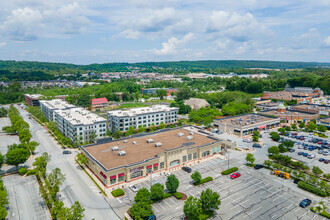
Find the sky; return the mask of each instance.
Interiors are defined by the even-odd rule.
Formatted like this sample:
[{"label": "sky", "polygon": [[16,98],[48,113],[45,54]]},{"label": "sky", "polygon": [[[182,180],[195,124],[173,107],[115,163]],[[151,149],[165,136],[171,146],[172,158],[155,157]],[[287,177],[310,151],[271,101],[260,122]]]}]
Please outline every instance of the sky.
[{"label": "sky", "polygon": [[0,5],[0,60],[17,60],[59,62],[81,64],[120,62],[170,61],[189,60],[258,60],[330,62],[330,0],[194,0],[75,0],[1,0]]}]

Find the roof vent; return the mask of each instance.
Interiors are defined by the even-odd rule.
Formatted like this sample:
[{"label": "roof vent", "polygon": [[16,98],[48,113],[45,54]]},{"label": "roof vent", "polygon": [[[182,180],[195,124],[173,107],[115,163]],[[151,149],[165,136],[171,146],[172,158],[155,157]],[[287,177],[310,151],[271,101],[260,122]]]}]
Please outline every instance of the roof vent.
[{"label": "roof vent", "polygon": [[131,142],[134,144],[136,144],[136,141]]},{"label": "roof vent", "polygon": [[115,147],[111,147],[112,151],[118,151],[119,149],[119,147],[117,146],[113,146]]},{"label": "roof vent", "polygon": [[155,144],[156,147],[161,147],[162,145],[162,143],[158,142],[156,143]]},{"label": "roof vent", "polygon": [[147,143],[153,143],[153,139],[147,139]]},{"label": "roof vent", "polygon": [[184,136],[184,133],[178,133],[178,135],[179,137]]},{"label": "roof vent", "polygon": [[193,136],[187,136],[187,140],[192,140],[193,138]]},{"label": "roof vent", "polygon": [[118,154],[119,156],[123,156],[127,154],[126,153],[125,151],[119,151]]},{"label": "roof vent", "polygon": [[124,139],[123,143],[127,143],[129,141],[125,140]]}]

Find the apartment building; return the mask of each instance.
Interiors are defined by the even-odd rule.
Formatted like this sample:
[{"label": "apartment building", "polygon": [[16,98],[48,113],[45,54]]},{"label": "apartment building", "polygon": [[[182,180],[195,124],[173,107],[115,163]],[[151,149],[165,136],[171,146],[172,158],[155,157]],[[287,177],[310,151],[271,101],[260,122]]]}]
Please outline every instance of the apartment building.
[{"label": "apartment building", "polygon": [[82,108],[70,108],[72,109],[58,110],[54,111],[55,116],[55,120],[57,127],[62,134],[67,137],[73,142],[89,142],[93,141],[93,132],[96,136],[95,139],[105,137],[106,131],[106,119],[103,118]]},{"label": "apartment building", "polygon": [[166,105],[155,105],[151,107],[136,108],[124,110],[118,110],[108,111],[108,122],[109,130],[114,133],[117,129],[123,132],[128,131],[129,127],[133,127],[137,129],[141,126],[144,127],[149,127],[154,125],[157,126],[162,123],[167,124],[172,124],[177,122],[177,116],[178,108],[174,107],[170,107]]},{"label": "apartment building", "polygon": [[39,101],[43,96],[40,94],[27,94],[23,95],[25,96],[25,102],[27,105],[34,106],[38,106],[40,105]]},{"label": "apartment building", "polygon": [[99,180],[103,183],[106,188],[110,188],[120,184],[123,188],[126,184],[154,173],[162,173],[167,170],[171,170],[183,166],[190,166],[198,163],[202,160],[218,154],[222,154],[232,147],[232,143],[227,140],[218,139],[198,132],[193,132],[186,127],[183,128],[165,129],[158,132],[134,135],[132,137],[115,140],[100,144],[93,144],[81,147],[82,152],[87,158],[87,166]]},{"label": "apartment building", "polygon": [[43,113],[45,117],[48,121],[55,121],[55,116],[54,111],[57,110],[63,110],[68,109],[75,108],[75,106],[71,104],[68,104],[67,102],[60,99],[55,99],[51,100],[40,100],[40,108]]}]

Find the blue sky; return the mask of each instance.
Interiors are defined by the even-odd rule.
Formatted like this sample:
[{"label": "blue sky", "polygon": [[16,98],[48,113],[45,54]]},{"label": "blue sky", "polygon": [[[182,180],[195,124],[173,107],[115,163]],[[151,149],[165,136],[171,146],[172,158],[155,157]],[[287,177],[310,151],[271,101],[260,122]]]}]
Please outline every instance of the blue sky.
[{"label": "blue sky", "polygon": [[167,61],[182,60],[222,60],[227,59],[330,62],[330,0],[237,0],[233,1],[229,0],[127,0],[116,1],[102,0],[48,0],[11,0],[0,2],[0,60],[22,60],[60,62],[80,64],[115,62]]}]

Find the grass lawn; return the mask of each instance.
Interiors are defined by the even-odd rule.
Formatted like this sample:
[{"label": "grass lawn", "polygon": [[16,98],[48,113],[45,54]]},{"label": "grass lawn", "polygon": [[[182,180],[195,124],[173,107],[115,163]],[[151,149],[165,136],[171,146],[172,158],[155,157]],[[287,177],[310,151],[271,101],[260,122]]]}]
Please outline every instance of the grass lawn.
[{"label": "grass lawn", "polygon": [[115,109],[133,108],[140,107],[145,107],[149,106],[143,103],[128,103],[126,104],[122,104],[117,108]]}]

